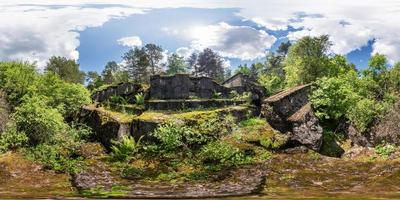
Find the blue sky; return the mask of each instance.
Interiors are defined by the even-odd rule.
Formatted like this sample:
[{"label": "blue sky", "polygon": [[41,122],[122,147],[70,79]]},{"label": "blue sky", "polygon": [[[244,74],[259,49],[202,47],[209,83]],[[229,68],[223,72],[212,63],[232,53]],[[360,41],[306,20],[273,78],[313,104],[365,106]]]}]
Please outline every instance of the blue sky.
[{"label": "blue sky", "polygon": [[333,44],[332,49],[333,53],[346,55],[359,69],[365,67],[371,54],[380,53],[387,55],[391,63],[400,60],[400,24],[394,23],[400,19],[400,3],[394,0],[375,1],[371,0],[356,1],[332,0],[305,0],[300,2],[295,0],[283,0],[279,1],[269,0],[262,1],[258,0],[172,0],[168,1],[156,0],[120,0],[108,1],[104,0],[50,1],[43,0],[29,1],[23,0],[16,2],[0,2],[0,60],[27,60],[36,62],[41,69],[51,55],[63,56],[78,60],[83,70],[88,71],[92,70],[101,71],[108,60],[122,61],[121,56],[131,48],[149,43],[160,44],[165,50],[165,56],[175,52],[186,57],[192,52],[199,51],[204,48],[212,48],[224,57],[226,66],[234,70],[238,64],[251,63],[262,60],[268,51],[274,51],[281,42],[289,40],[294,41],[306,35],[315,36],[328,33]]}]

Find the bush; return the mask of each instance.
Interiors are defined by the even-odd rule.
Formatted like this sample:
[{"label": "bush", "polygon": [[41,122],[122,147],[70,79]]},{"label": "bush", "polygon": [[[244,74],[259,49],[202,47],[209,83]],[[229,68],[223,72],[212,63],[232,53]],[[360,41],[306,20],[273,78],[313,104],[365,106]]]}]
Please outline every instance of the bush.
[{"label": "bush", "polygon": [[241,152],[238,148],[234,147],[230,144],[225,142],[219,141],[215,141],[209,143],[202,147],[201,151],[199,154],[200,159],[206,164],[222,165],[226,165],[230,166],[239,165],[247,162],[245,154]]},{"label": "bush", "polygon": [[109,103],[118,104],[127,104],[127,100],[121,96],[117,95],[114,95],[112,96],[108,99]]},{"label": "bush", "polygon": [[376,117],[380,114],[383,109],[382,105],[380,103],[370,99],[363,99],[359,101],[354,105],[355,106],[350,107],[347,113],[347,116],[351,123],[354,125],[356,129],[362,133],[366,131],[374,119]]},{"label": "bush", "polygon": [[25,133],[17,131],[16,126],[13,124],[9,123],[6,127],[6,131],[2,133],[0,133],[0,153],[3,153],[11,149],[11,150],[16,148],[24,146],[28,141],[28,139]]},{"label": "bush", "polygon": [[139,93],[135,95],[135,101],[136,105],[144,105],[145,103],[145,99],[143,93]]},{"label": "bush", "polygon": [[167,152],[171,152],[176,150],[182,146],[183,146],[183,138],[185,134],[186,131],[191,131],[185,127],[184,127],[176,122],[171,122],[166,124],[165,124],[158,127],[152,134],[152,136],[159,140],[161,143],[160,149]]},{"label": "bush", "polygon": [[396,148],[395,146],[388,144],[384,145],[382,144],[375,147],[375,153],[379,155],[385,159],[388,159],[391,154],[395,152]]},{"label": "bush", "polygon": [[344,77],[322,78],[317,81],[312,93],[309,98],[315,110],[318,117],[323,120],[337,120],[344,117],[349,108],[355,104],[360,97],[355,91],[354,82],[357,78],[355,73],[354,75],[353,80]]},{"label": "bush", "polygon": [[40,144],[35,147],[31,148],[25,149],[25,154],[28,159],[37,162],[41,163],[45,168],[61,172],[77,173],[80,169],[79,164],[82,158],[75,155],[75,149],[71,148],[66,148],[60,145],[56,145]]},{"label": "bush", "polygon": [[129,161],[139,150],[141,146],[140,141],[141,143],[141,138],[137,141],[135,141],[133,137],[129,136],[125,136],[120,140],[122,141],[112,141],[113,145],[111,148],[112,152],[111,154],[111,158],[116,161]]},{"label": "bush", "polygon": [[62,116],[57,109],[49,108],[46,104],[45,97],[38,97],[34,97],[25,99],[23,103],[15,109],[15,113],[13,113],[12,117],[16,124],[18,131],[26,132],[29,139],[30,144],[36,144],[43,143],[51,141],[54,135],[61,132],[65,131],[67,127]]}]

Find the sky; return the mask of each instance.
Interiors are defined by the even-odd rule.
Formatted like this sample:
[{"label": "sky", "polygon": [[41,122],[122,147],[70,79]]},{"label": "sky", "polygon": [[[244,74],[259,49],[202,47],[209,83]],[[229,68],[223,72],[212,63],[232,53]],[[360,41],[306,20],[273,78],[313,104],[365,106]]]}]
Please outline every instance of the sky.
[{"label": "sky", "polygon": [[175,52],[184,57],[209,47],[223,56],[225,66],[233,70],[240,64],[262,61],[267,53],[276,50],[280,43],[289,40],[293,42],[304,36],[316,36],[328,34],[332,43],[331,53],[344,55],[360,69],[365,68],[371,55],[377,53],[386,54],[391,64],[400,60],[400,4],[400,0],[239,0],[94,0],[22,0],[18,1],[0,0],[0,60],[23,60],[37,63],[39,69],[43,69],[50,56],[62,56],[77,60],[84,71],[101,71],[108,61],[122,62],[121,56],[132,47],[153,43],[163,46],[165,57]]}]

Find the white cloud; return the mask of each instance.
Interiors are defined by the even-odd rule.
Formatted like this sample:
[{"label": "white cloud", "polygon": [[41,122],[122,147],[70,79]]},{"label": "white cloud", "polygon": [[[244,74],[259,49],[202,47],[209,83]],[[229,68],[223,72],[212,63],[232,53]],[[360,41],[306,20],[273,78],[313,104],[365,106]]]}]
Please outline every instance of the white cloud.
[{"label": "white cloud", "polygon": [[22,60],[37,61],[39,68],[44,66],[49,57],[54,55],[67,57],[73,59],[79,59],[79,53],[76,48],[80,45],[78,31],[82,31],[86,28],[100,26],[104,23],[113,18],[117,18],[127,16],[134,13],[143,13],[139,9],[115,7],[100,8],[89,8],[69,6],[56,9],[45,6],[0,6],[0,60]]},{"label": "white cloud", "polygon": [[118,44],[120,44],[120,45],[129,47],[142,46],[142,39],[141,41],[140,37],[136,36],[130,36],[132,37],[127,37],[121,38],[117,40]]},{"label": "white cloud", "polygon": [[[302,1],[290,0],[275,1],[271,0],[249,0],[245,1],[239,0],[154,0],[150,1],[146,0],[82,0],[78,1],[62,0],[21,0],[16,3],[12,1],[0,1],[0,59],[26,59],[35,60],[42,64],[50,55],[60,55],[76,59],[80,56],[76,49],[79,45],[79,32],[89,27],[100,26],[112,18],[124,17],[134,13],[142,13],[144,9],[189,7],[204,8],[238,8],[237,16],[253,21],[260,25],[272,30],[287,29],[287,26],[293,24],[297,27],[304,27],[304,30],[290,32],[290,38],[297,38],[303,35],[312,35],[329,33],[334,44],[333,51],[340,53],[346,53],[366,45],[368,40],[375,40],[373,51],[388,55],[390,60],[400,60],[400,42],[400,23],[396,23],[400,18],[400,5],[398,0],[306,0]],[[232,57],[249,58],[253,56],[243,52],[254,52],[259,53],[259,47],[255,48],[241,37],[242,41],[231,44],[222,38],[236,38],[232,32],[244,32],[254,39],[258,37],[262,42],[262,33],[256,34],[252,31],[232,26],[228,28],[220,25],[211,26],[213,34],[210,40],[203,37],[195,38],[198,46],[213,46],[226,55]],[[81,6],[91,4],[110,4],[123,5],[124,6],[106,7],[99,7]],[[343,26],[339,23],[343,20],[351,24]],[[224,45],[215,45],[214,41],[222,41]],[[50,8],[45,5],[58,5],[58,8]],[[240,43],[246,44],[240,47]]]},{"label": "white cloud", "polygon": [[210,48],[220,53],[222,57],[237,58],[247,60],[255,59],[265,55],[265,51],[271,47],[276,40],[276,38],[268,34],[264,31],[260,31],[247,26],[232,26],[226,23],[220,23],[216,25],[194,27],[190,29],[187,34],[193,40],[191,45],[192,49],[201,50],[205,48]]}]

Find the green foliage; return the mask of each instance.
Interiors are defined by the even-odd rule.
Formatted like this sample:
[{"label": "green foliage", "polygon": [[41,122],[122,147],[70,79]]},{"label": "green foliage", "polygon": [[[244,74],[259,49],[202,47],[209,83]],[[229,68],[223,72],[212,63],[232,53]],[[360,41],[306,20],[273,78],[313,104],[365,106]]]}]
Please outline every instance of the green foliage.
[{"label": "green foliage", "polygon": [[30,89],[28,95],[32,97],[37,96],[43,96],[47,103],[47,105],[53,108],[57,108],[60,113],[65,117],[72,116],[79,111],[82,106],[91,103],[90,95],[89,91],[83,87],[83,85],[71,83],[67,83],[63,81],[56,76],[51,74],[45,74],[37,78],[35,84]]},{"label": "green foliage", "polygon": [[27,144],[28,140],[28,138],[24,132],[21,132],[17,131],[15,124],[9,123],[8,125],[7,123],[6,130],[2,133],[0,133],[0,153],[3,153],[9,150],[12,150],[23,146]]},{"label": "green foliage", "polygon": [[179,54],[173,53],[172,55],[168,56],[168,61],[166,74],[171,75],[182,73],[186,73],[187,71],[187,66],[183,57],[178,55]]},{"label": "green foliage", "polygon": [[149,150],[155,151],[159,151],[162,153],[169,153],[183,150],[187,152],[187,151],[195,149],[202,145],[215,140],[219,138],[232,132],[235,126],[235,120],[231,115],[227,115],[226,117],[222,119],[218,117],[209,118],[203,122],[196,124],[185,124],[185,122],[177,120],[169,122],[158,127],[151,135],[157,139],[161,143],[155,148],[151,147]]},{"label": "green foliage", "polygon": [[62,57],[54,56],[49,59],[49,61],[46,66],[44,70],[48,73],[52,73],[57,75],[63,80],[70,83],[78,83],[83,84],[84,82],[85,77],[85,73],[79,70],[79,64],[77,64],[75,60],[69,59]]},{"label": "green foliage", "polygon": [[141,106],[143,106],[145,103],[145,98],[143,93],[139,93],[135,95],[135,104]]},{"label": "green foliage", "polygon": [[348,109],[347,116],[348,118],[357,129],[359,131],[362,133],[366,131],[369,126],[372,122],[382,111],[384,109],[382,105],[374,100],[368,99],[362,99],[356,102],[357,103]]},{"label": "green foliage", "polygon": [[199,154],[200,159],[206,164],[223,165],[233,166],[243,164],[249,162],[250,162],[243,152],[242,152],[237,148],[228,143],[221,141],[215,141],[209,143],[202,147],[202,148]]},{"label": "green foliage", "polygon": [[29,138],[29,142],[32,144],[37,144],[51,141],[54,135],[63,131],[66,129],[66,125],[62,116],[57,109],[50,107],[46,105],[45,97],[38,96],[34,97],[25,98],[22,104],[15,108],[15,113],[12,114],[12,117],[16,124],[18,131],[25,132]]},{"label": "green foliage", "polygon": [[258,118],[251,118],[240,122],[240,126],[242,127],[246,127],[259,126],[265,125],[267,124],[266,120]]},{"label": "green foliage", "polygon": [[345,76],[335,77],[330,78],[324,77],[318,80],[315,85],[312,93],[309,98],[316,111],[316,115],[321,119],[326,120],[332,119],[334,120],[338,120],[344,116],[345,116],[350,107],[352,107],[360,98],[356,91],[355,82],[357,80],[357,76],[354,71],[354,73],[350,73]]},{"label": "green foliage", "polygon": [[14,106],[18,105],[22,100],[22,97],[27,94],[28,90],[32,85],[38,77],[38,73],[37,73],[33,64],[21,62],[0,62],[0,86],[7,94],[8,100],[11,105]]},{"label": "green foliage", "polygon": [[215,99],[220,99],[222,95],[222,94],[223,93],[219,92],[214,91],[213,94],[212,98]]},{"label": "green foliage", "polygon": [[126,136],[122,137],[121,141],[112,141],[113,146],[111,148],[112,152],[111,154],[111,158],[116,161],[128,161],[133,158],[137,152],[138,152],[141,147],[141,138],[137,141],[135,141],[133,137],[129,136]]},{"label": "green foliage", "polygon": [[330,67],[328,54],[331,44],[327,35],[325,35],[318,37],[311,37],[307,36],[300,39],[295,44],[290,47],[288,55],[287,54],[286,64],[284,68],[286,75],[286,81],[288,86],[293,86],[312,82],[319,78],[327,75],[330,71]]},{"label": "green foliage", "polygon": [[258,83],[265,88],[270,95],[274,94],[284,89],[285,85],[285,80],[283,76],[281,76],[271,73],[259,73],[258,76]]},{"label": "green foliage", "polygon": [[103,199],[110,198],[116,198],[126,196],[128,193],[129,188],[124,186],[112,186],[110,190],[108,190],[102,187],[97,187],[86,190],[80,191],[81,195],[85,197],[94,198],[99,198]]},{"label": "green foliage", "polygon": [[75,152],[74,149],[68,148],[63,147],[65,146],[57,145],[41,144],[34,147],[26,149],[25,152],[26,157],[30,160],[41,163],[45,168],[61,172],[77,173],[80,169],[79,164],[83,159],[80,157],[74,157]]},{"label": "green foliage", "polygon": [[388,159],[390,155],[396,151],[396,147],[392,145],[388,144],[384,145],[385,144],[382,144],[375,147],[375,153],[381,156],[382,158],[387,159]]},{"label": "green foliage", "polygon": [[165,124],[158,127],[151,135],[158,139],[161,143],[160,149],[167,152],[171,152],[176,150],[182,146],[183,146],[183,137],[186,135],[191,135],[190,131],[192,130],[188,128],[181,125],[176,122],[172,122]]},{"label": "green foliage", "polygon": [[112,96],[108,99],[109,104],[110,103],[117,104],[127,104],[127,100],[123,97],[118,95],[114,95]]}]

